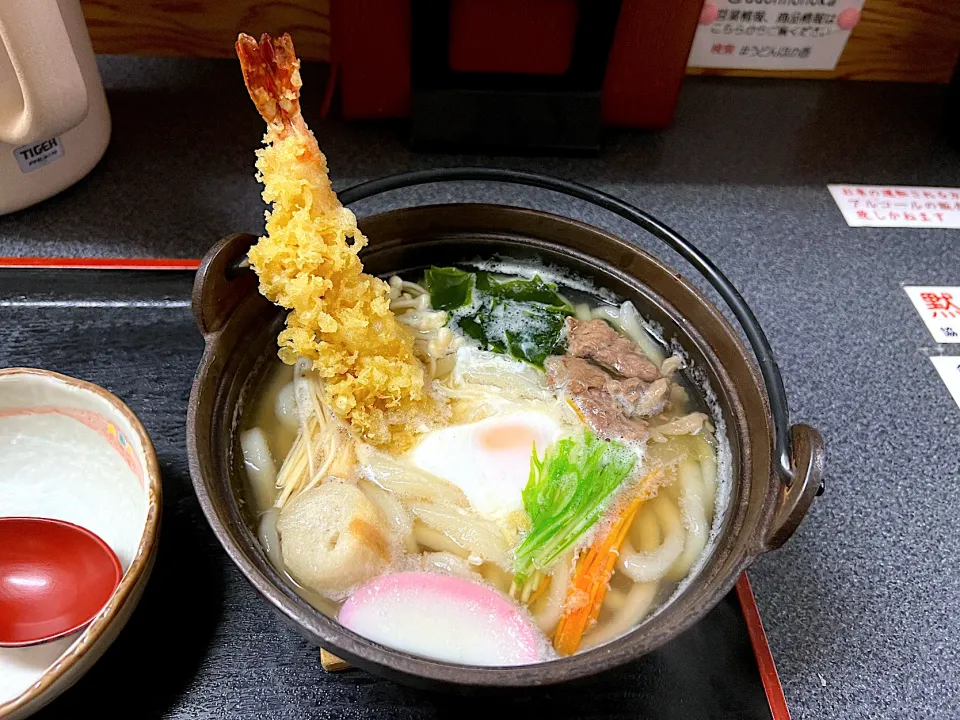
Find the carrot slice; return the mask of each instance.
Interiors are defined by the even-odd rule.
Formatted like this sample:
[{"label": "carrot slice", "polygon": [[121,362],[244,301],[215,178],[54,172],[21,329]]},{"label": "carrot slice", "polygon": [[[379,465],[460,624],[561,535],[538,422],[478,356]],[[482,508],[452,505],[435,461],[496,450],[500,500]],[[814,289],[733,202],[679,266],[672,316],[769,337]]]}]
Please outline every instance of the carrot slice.
[{"label": "carrot slice", "polygon": [[637,512],[645,500],[640,494],[623,510],[607,533],[596,541],[582,556],[578,561],[566,601],[566,608],[556,628],[553,643],[554,649],[561,655],[571,655],[576,651],[586,630],[596,621],[609,586],[621,545]]}]

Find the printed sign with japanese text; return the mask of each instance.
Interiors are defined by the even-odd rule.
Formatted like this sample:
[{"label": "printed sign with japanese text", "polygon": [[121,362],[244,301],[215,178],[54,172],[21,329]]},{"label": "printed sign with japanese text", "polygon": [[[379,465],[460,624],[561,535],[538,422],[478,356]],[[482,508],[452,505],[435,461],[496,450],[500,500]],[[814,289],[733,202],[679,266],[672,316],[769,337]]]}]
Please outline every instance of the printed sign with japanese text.
[{"label": "printed sign with japanese text", "polygon": [[911,227],[934,228],[960,228],[960,188],[926,187],[877,186],[831,184],[827,186],[849,227]]},{"label": "printed sign with japanese text", "polygon": [[956,403],[960,406],[960,357],[956,356],[932,356],[930,359],[940,375],[948,390]]},{"label": "printed sign with japanese text", "polygon": [[852,29],[859,23],[863,0],[706,0],[687,64],[695,67],[770,70],[831,70],[835,68]]},{"label": "printed sign with japanese text", "polygon": [[937,343],[960,343],[960,287],[916,286],[904,286],[904,290],[914,305],[934,339]]}]

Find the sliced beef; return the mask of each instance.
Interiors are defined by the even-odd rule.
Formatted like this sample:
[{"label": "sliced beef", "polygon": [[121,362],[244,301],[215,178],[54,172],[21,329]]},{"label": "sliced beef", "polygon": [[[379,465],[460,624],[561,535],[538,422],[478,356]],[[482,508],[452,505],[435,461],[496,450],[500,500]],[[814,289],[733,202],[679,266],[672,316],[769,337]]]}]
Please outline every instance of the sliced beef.
[{"label": "sliced beef", "polygon": [[[646,408],[659,402],[659,399],[645,400],[651,388],[657,397],[666,396],[666,390],[661,392],[660,381],[651,386],[637,378],[616,379],[608,372],[584,359],[568,356],[550,357],[545,364],[548,382],[551,387],[564,390],[582,414],[587,423],[602,437],[644,440],[649,435],[647,422],[639,418],[635,412],[638,407]],[[663,383],[668,389],[669,385],[664,379]]]},{"label": "sliced beef", "polygon": [[591,388],[583,393],[571,398],[588,424],[592,427],[600,437],[611,439],[620,439],[644,441],[649,435],[648,424],[645,420],[627,417],[623,412],[622,406],[609,393],[599,388]]},{"label": "sliced beef", "polygon": [[670,384],[666,378],[660,378],[650,384],[638,378],[619,378],[585,359],[568,356],[549,358],[546,364],[550,386],[556,388],[563,387],[571,398],[580,395],[591,389],[602,389],[616,400],[627,417],[643,417],[657,414],[663,410],[669,400]]},{"label": "sliced beef", "polygon": [[550,387],[564,390],[588,423],[601,437],[644,441],[649,435],[648,423],[643,418],[661,413],[669,401],[671,384],[668,378],[661,377],[658,369],[643,353],[638,345],[621,335],[602,320],[580,321],[568,317],[568,355],[548,358],[545,364]]},{"label": "sliced beef", "polygon": [[552,388],[563,388],[571,395],[579,395],[593,388],[603,388],[612,377],[601,368],[582,359],[566,355],[547,358],[545,365],[548,382]]},{"label": "sliced beef", "polygon": [[621,335],[601,319],[582,321],[568,317],[568,334],[569,354],[575,357],[591,360],[627,378],[637,378],[647,382],[652,382],[661,376],[658,369],[643,353],[638,345]]}]

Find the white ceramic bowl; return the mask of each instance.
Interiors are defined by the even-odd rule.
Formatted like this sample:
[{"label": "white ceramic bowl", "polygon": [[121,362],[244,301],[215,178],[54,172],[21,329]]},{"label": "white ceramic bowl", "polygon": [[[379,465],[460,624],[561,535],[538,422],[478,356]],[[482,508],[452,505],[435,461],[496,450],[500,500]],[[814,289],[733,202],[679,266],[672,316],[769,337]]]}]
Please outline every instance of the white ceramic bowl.
[{"label": "white ceramic bowl", "polygon": [[0,648],[0,718],[7,720],[28,717],[76,682],[106,650],[126,623],[142,593],[155,559],[161,511],[161,484],[159,468],[152,444],[140,421],[122,401],[96,385],[43,370],[15,368],[0,370],[0,516],[31,516],[61,519],[86,527],[104,539],[118,555],[124,570],[122,581],[109,601],[85,629],[61,640],[25,648]]}]

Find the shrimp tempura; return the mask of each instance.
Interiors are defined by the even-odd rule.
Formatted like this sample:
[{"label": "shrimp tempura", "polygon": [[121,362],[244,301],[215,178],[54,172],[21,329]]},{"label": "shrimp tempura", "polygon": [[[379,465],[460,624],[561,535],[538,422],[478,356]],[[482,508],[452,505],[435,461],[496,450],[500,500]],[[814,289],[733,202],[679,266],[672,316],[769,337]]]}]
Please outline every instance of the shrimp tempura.
[{"label": "shrimp tempura", "polygon": [[257,151],[258,180],[264,184],[263,199],[274,206],[266,214],[266,233],[249,252],[249,260],[259,277],[261,294],[291,311],[278,338],[280,359],[292,365],[299,356],[308,357],[324,381],[324,401],[365,439],[374,444],[385,444],[433,408],[433,398],[426,392],[424,368],[414,354],[414,340],[410,330],[398,322],[390,309],[387,283],[364,273],[358,253],[368,242],[358,228],[354,213],[342,206],[331,186],[325,158],[301,114],[299,104],[300,74],[291,38],[287,33],[273,41],[265,33],[259,42],[242,33],[235,44],[248,91],[268,126],[264,141],[265,147]]}]

